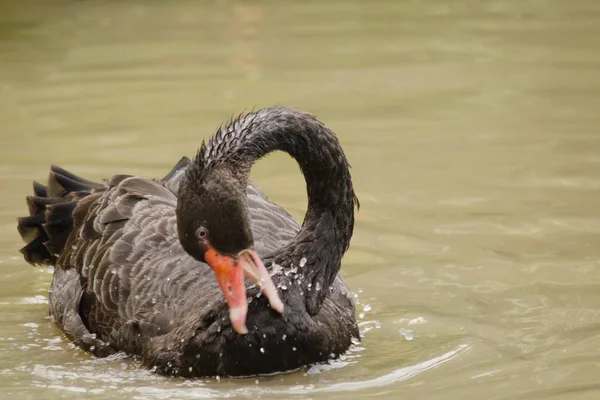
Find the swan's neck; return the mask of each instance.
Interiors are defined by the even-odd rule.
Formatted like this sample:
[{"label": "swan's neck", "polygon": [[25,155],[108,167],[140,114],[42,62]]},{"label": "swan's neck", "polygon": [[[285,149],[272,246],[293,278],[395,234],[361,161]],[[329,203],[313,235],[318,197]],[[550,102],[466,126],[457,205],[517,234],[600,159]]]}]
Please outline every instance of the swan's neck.
[{"label": "swan's neck", "polygon": [[[220,165],[234,172],[242,185],[246,185],[251,166],[256,160],[273,151],[279,150],[289,153],[298,163],[306,180],[308,200],[308,205],[302,228],[294,240],[274,256],[274,261],[285,267],[306,259],[305,271],[314,280],[321,280],[320,285],[325,289],[331,285],[339,269],[342,256],[347,249],[353,232],[354,220],[354,207],[357,201],[353,188],[347,160],[335,134],[312,116],[298,111],[284,108],[268,108],[236,119],[218,131],[207,144],[203,144],[192,167],[200,180]],[[314,307],[319,307],[323,299],[316,299]]]}]

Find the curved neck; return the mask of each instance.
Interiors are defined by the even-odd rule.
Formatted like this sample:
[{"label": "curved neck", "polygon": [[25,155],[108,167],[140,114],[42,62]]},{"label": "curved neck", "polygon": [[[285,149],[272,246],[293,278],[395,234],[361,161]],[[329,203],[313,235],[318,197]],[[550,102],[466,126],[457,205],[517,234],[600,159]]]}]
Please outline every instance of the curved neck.
[{"label": "curved neck", "polygon": [[191,168],[198,173],[195,179],[201,179],[220,167],[224,167],[235,173],[240,183],[246,185],[251,167],[256,160],[273,151],[279,150],[289,153],[298,163],[306,180],[308,200],[307,210],[302,227],[296,238],[276,255],[274,260],[282,265],[293,262],[290,258],[296,255],[307,258],[316,245],[321,252],[326,251],[329,258],[324,266],[320,266],[324,254],[316,254],[319,258],[319,262],[315,261],[315,269],[328,269],[321,271],[324,281],[320,284],[329,286],[337,274],[342,256],[347,249],[353,232],[354,220],[354,205],[358,203],[353,188],[348,162],[335,134],[310,114],[287,108],[268,108],[235,119],[225,126],[220,128],[207,144],[203,144]]}]

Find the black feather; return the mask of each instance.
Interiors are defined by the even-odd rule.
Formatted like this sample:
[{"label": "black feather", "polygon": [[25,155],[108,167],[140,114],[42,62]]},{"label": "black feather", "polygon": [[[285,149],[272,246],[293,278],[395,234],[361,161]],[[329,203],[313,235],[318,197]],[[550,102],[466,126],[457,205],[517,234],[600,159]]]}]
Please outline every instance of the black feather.
[{"label": "black feather", "polygon": [[[342,354],[359,335],[354,305],[339,271],[342,257],[350,242],[354,225],[354,208],[358,203],[352,184],[348,162],[334,133],[311,115],[294,110],[276,107],[237,117],[221,127],[208,142],[202,144],[193,160],[183,158],[161,181],[116,174],[102,185],[85,180],[58,167],[52,166],[47,188],[34,183],[34,194],[27,201],[31,216],[19,220],[18,229],[27,244],[22,250],[26,261],[35,264],[56,264],[50,295],[50,312],[68,338],[83,349],[99,357],[123,351],[139,356],[144,364],[162,374],[187,376],[248,375],[279,372],[326,360],[333,354]],[[210,226],[208,238],[212,247],[234,260],[239,250],[252,245],[269,269],[285,307],[283,315],[273,311],[257,286],[248,286],[247,335],[238,335],[230,324],[227,304],[212,269],[202,261],[204,256],[196,234],[198,226]],[[275,150],[286,151],[297,161],[306,179],[309,203],[302,227],[282,208],[269,200],[248,178],[251,166],[257,159]]]}]

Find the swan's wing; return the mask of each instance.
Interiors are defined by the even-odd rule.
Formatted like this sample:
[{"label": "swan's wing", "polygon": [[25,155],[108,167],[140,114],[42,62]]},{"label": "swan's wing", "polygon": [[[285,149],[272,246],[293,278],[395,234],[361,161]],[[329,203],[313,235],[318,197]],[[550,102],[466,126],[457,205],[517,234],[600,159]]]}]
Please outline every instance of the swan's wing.
[{"label": "swan's wing", "polygon": [[[215,279],[208,266],[193,259],[183,250],[178,239],[175,214],[178,187],[190,159],[183,158],[166,177],[159,181],[123,175],[115,176],[93,191],[90,195],[80,200],[73,213],[73,229],[56,265],[60,269],[77,271],[82,289],[81,302],[78,308],[88,330],[120,349],[140,354],[142,343],[149,337],[160,336],[170,331],[182,317],[181,313],[196,310],[198,321],[216,302],[224,303]],[[270,201],[253,183],[248,188],[248,200],[256,249],[262,257],[285,245],[299,229],[299,225],[284,209]],[[56,301],[68,301],[60,298],[57,292]]]},{"label": "swan's wing", "polygon": [[298,223],[285,209],[268,199],[258,186],[251,182],[247,186],[247,192],[248,208],[250,213],[251,223],[256,250],[261,257],[271,254],[285,245],[296,235],[300,228]]},{"label": "swan's wing", "polygon": [[176,196],[163,183],[139,177],[115,176],[107,182],[104,188],[98,189],[80,201],[73,214],[73,231],[57,263],[57,268],[77,270],[84,291],[80,307],[83,318],[91,331],[99,334],[112,343],[125,336],[123,330],[143,332],[149,334],[142,325],[155,326],[154,330],[168,329],[168,325],[157,323],[154,319],[164,317],[164,310],[168,309],[170,299],[179,298],[178,293],[185,289],[180,285],[168,283],[171,278],[201,264],[194,260],[185,253],[178,241],[175,216]]},{"label": "swan's wing", "polygon": [[160,180],[171,192],[177,195],[179,188],[180,182],[182,181],[185,172],[189,166],[191,162],[189,158],[184,156],[180,160],[174,167],[165,177]]}]

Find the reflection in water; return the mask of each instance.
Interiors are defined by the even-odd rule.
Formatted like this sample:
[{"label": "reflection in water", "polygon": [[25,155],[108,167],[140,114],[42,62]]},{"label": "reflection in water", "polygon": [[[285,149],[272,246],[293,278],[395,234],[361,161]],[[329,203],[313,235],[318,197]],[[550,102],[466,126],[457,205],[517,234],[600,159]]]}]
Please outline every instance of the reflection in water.
[{"label": "reflection in water", "polygon": [[[6,398],[118,398],[308,397],[462,399],[566,399],[599,397],[600,262],[599,243],[600,168],[597,101],[600,94],[600,6],[589,0],[400,1],[354,1],[253,3],[225,0],[214,2],[66,2],[60,5],[36,0],[27,3],[2,1],[0,16],[0,259],[0,383]],[[28,267],[16,252],[20,245],[15,227],[32,179],[43,179],[51,162],[94,180],[121,172],[160,177],[183,155],[190,155],[221,121],[243,110],[275,103],[310,110],[337,132],[350,160],[361,207],[352,244],[342,266],[347,283],[356,294],[363,338],[344,359],[283,375],[245,379],[174,380],[153,375],[128,358],[93,359],[73,347],[47,318],[48,271]],[[297,168],[286,156],[274,155],[256,165],[253,176],[269,196],[301,219],[306,204],[305,187]]]}]

